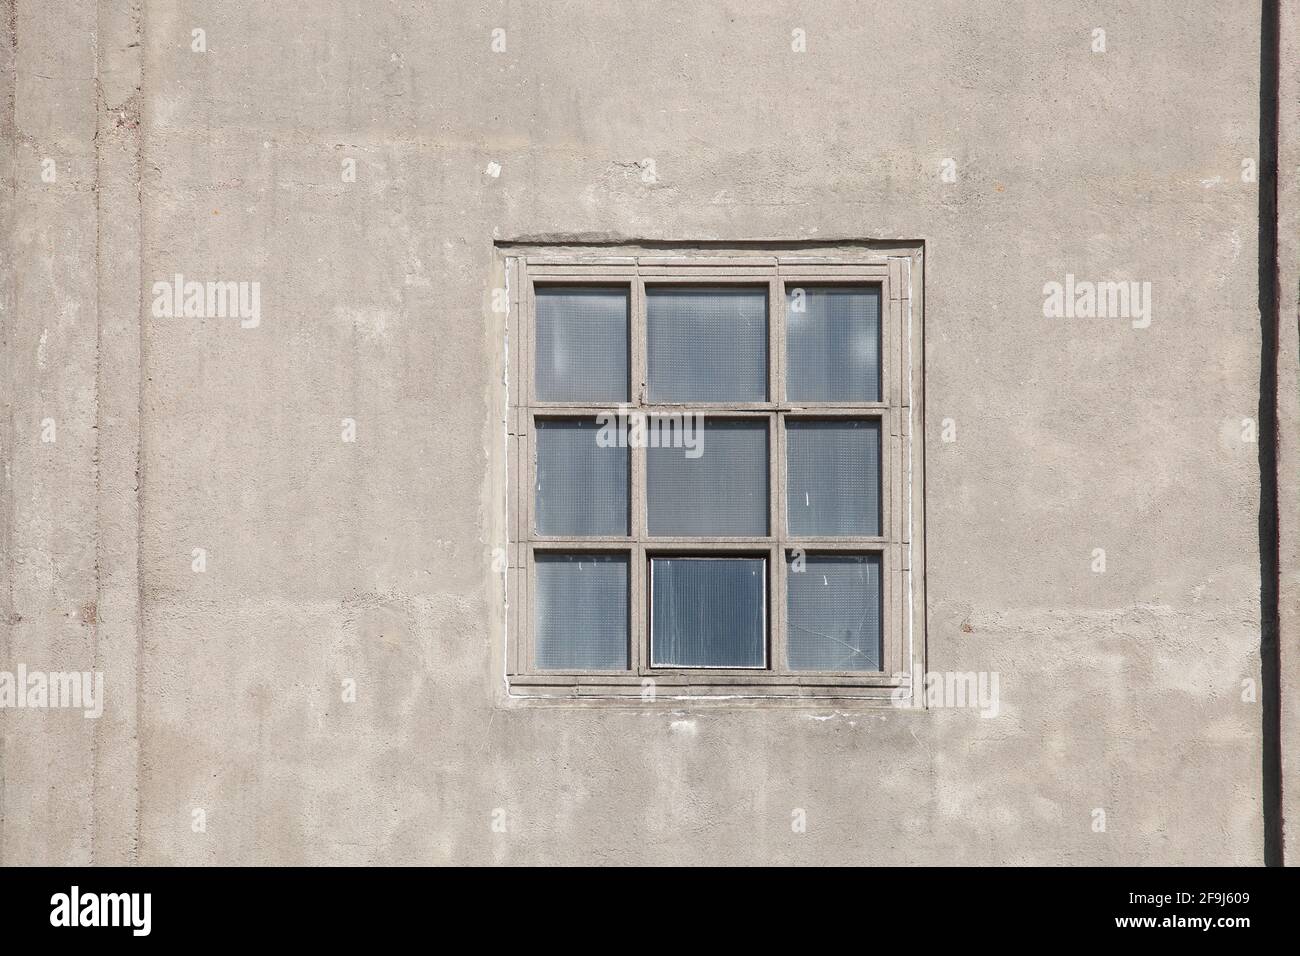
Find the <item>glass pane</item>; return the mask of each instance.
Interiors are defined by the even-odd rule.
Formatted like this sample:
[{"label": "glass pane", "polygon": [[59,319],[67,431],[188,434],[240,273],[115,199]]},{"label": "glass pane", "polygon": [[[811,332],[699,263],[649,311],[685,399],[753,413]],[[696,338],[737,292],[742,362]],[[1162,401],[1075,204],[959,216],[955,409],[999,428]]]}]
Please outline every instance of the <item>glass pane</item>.
[{"label": "glass pane", "polygon": [[804,420],[788,419],[787,423],[788,481],[788,521],[790,534],[810,536],[824,535],[829,536],[846,535],[875,536],[880,534],[880,420]]},{"label": "glass pane", "polygon": [[629,450],[625,447],[601,447],[596,440],[601,428],[594,419],[537,419],[536,424],[536,532],[545,535],[626,535],[629,531]]},{"label": "glass pane", "polygon": [[629,397],[628,290],[619,288],[537,287],[535,291],[536,341],[536,395],[539,400],[583,402],[626,401]]},{"label": "glass pane", "polygon": [[880,367],[880,294],[878,286],[848,287],[788,287],[787,291],[788,361],[787,387],[789,400],[874,402],[881,400]]},{"label": "glass pane", "polygon": [[536,584],[536,629],[535,652],[537,668],[546,669],[625,670],[628,666],[628,597],[629,564],[627,556],[555,554],[537,552],[535,556]]},{"label": "glass pane", "polygon": [[658,558],[651,560],[652,588],[652,667],[765,667],[765,560],[761,558],[685,558]]},{"label": "glass pane", "polygon": [[879,555],[812,555],[804,557],[801,571],[792,562],[787,565],[788,649],[789,667],[794,670],[880,671],[882,633],[880,616],[882,599]]},{"label": "glass pane", "polygon": [[766,420],[705,420],[695,449],[666,447],[647,448],[648,518],[650,535],[764,535],[768,533],[768,441]]},{"label": "glass pane", "polygon": [[648,363],[649,395],[652,402],[714,401],[718,402],[765,401],[767,396],[767,290],[748,288],[675,288],[659,286],[647,288]]}]

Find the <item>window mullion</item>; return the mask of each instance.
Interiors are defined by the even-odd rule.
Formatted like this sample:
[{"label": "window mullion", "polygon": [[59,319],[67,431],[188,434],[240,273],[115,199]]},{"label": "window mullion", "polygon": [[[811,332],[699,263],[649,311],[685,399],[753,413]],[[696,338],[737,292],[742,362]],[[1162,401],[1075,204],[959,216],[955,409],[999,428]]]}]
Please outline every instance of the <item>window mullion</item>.
[{"label": "window mullion", "polygon": [[778,673],[785,673],[788,669],[786,646],[786,563],[785,548],[787,533],[785,414],[778,411],[773,417],[771,442],[772,468],[771,484],[773,499],[772,513],[774,522],[771,531],[775,543],[771,551],[770,567],[771,595],[770,622],[771,632],[769,637],[771,650],[769,669]]},{"label": "window mullion", "polygon": [[631,299],[630,348],[631,362],[630,403],[634,406],[640,407],[646,402],[647,364],[647,340],[645,282],[639,272],[632,282]]},{"label": "window mullion", "polygon": [[635,673],[643,674],[648,664],[648,629],[646,620],[649,597],[645,544],[647,515],[646,462],[646,452],[644,448],[634,446],[631,450],[632,498],[631,559],[634,563],[633,578],[633,604],[631,609],[630,634],[632,657],[631,665]]},{"label": "window mullion", "polygon": [[[647,529],[647,464],[645,448],[633,448],[631,452],[632,482],[632,520],[633,602],[630,621],[631,665],[634,673],[644,675],[649,667],[649,637],[648,614],[650,596],[648,567],[645,545]],[[642,408],[646,399],[647,365],[647,339],[644,280],[638,263],[636,276],[632,279],[630,336],[631,374],[629,401],[633,407]]]},{"label": "window mullion", "polygon": [[648,623],[649,591],[648,568],[644,543],[638,542],[632,545],[630,558],[633,566],[631,572],[631,602],[629,623],[630,629],[631,668],[633,673],[643,675],[647,672],[649,661],[648,651],[649,633]]}]

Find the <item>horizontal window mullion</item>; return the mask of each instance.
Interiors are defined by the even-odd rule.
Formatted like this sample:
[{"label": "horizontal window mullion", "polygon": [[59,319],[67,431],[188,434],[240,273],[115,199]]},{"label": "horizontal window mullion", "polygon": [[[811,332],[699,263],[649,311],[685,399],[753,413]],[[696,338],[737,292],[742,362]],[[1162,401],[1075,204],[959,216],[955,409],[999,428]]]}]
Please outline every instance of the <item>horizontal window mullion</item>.
[{"label": "horizontal window mullion", "polygon": [[606,552],[629,548],[636,540],[630,536],[596,535],[576,537],[571,535],[555,536],[542,535],[534,532],[527,539],[527,544],[539,546],[537,550],[550,550],[563,549],[577,551]]},{"label": "horizontal window mullion", "polygon": [[534,271],[530,269],[529,277],[531,281],[541,284],[571,283],[577,285],[589,285],[608,284],[612,281],[632,280],[637,274],[635,266],[620,266],[616,265],[600,266],[569,264],[547,266],[544,271]]},{"label": "horizontal window mullion", "polygon": [[604,405],[594,405],[587,403],[539,402],[525,407],[534,421],[539,418],[592,418],[617,412],[620,407],[632,408],[628,403],[615,401]]},{"label": "horizontal window mullion", "polygon": [[670,285],[695,285],[723,280],[723,284],[742,284],[774,278],[778,274],[775,266],[766,267],[758,266],[746,268],[738,267],[716,267],[704,266],[693,269],[684,275],[684,270],[674,267],[664,267],[642,266],[639,271],[639,276],[649,282]]},{"label": "horizontal window mullion", "polygon": [[526,543],[533,552],[551,552],[556,551],[600,554],[627,553],[635,542],[633,538],[608,536],[602,537],[545,537],[532,535]]},{"label": "horizontal window mullion", "polygon": [[827,286],[873,285],[882,286],[887,282],[887,266],[879,271],[855,270],[850,269],[821,271],[783,269],[779,275],[780,280],[788,286],[798,286],[804,284],[817,284]]},{"label": "horizontal window mullion", "polygon": [[829,550],[850,552],[857,551],[880,552],[896,542],[886,537],[843,537],[833,538],[810,536],[792,536],[784,537],[781,544],[787,551],[796,548],[809,552],[823,550]]},{"label": "horizontal window mullion", "polygon": [[751,550],[756,552],[769,550],[777,541],[776,536],[722,536],[712,535],[695,537],[682,535],[660,536],[649,535],[641,540],[648,552],[669,551],[725,551],[730,550],[740,552]]},{"label": "horizontal window mullion", "polygon": [[780,407],[775,411],[787,419],[846,418],[885,418],[896,407],[885,404],[857,405],[815,404],[811,403],[799,404],[795,403]]},{"label": "horizontal window mullion", "polygon": [[659,401],[639,403],[633,410],[648,413],[661,412],[665,414],[680,414],[699,411],[718,418],[736,418],[762,416],[769,416],[781,408],[774,403],[766,402],[740,403],[724,402],[717,403],[694,401],[677,403]]}]

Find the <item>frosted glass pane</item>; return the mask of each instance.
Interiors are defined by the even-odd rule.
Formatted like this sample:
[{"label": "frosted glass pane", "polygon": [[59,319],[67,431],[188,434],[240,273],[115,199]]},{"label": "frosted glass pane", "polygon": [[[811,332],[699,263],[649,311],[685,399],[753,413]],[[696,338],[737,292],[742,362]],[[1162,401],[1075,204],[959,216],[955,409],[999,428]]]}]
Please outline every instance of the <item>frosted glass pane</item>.
[{"label": "frosted glass pane", "polygon": [[788,393],[789,400],[874,402],[881,400],[880,371],[880,295],[878,286],[850,287],[811,287],[787,287]]},{"label": "frosted glass pane", "polygon": [[650,400],[655,402],[728,401],[765,401],[767,396],[767,295],[764,289],[742,288],[723,289],[673,288],[647,287],[648,371]]},{"label": "frosted glass pane", "polygon": [[768,531],[768,441],[766,421],[717,420],[705,418],[698,458],[688,458],[686,448],[647,448],[648,521],[650,535],[765,535]]},{"label": "frosted glass pane", "polygon": [[875,536],[880,533],[880,420],[791,420],[787,422],[788,486],[788,513],[789,533],[797,535],[846,535]]},{"label": "frosted glass pane", "polygon": [[543,669],[625,670],[628,666],[628,597],[629,564],[626,556],[549,554],[537,552],[535,556],[536,606],[535,656],[537,667]]},{"label": "frosted glass pane", "polygon": [[600,447],[596,441],[600,428],[594,419],[537,419],[536,424],[536,529],[542,535],[627,535],[629,530],[629,449],[616,447]]},{"label": "frosted glass pane", "polygon": [[803,559],[803,570],[797,572],[793,563],[788,564],[787,587],[788,623],[787,650],[790,668],[796,670],[879,671],[881,656],[881,592],[880,559],[877,555],[809,555]]},{"label": "frosted glass pane", "polygon": [[657,558],[652,560],[652,666],[709,667],[763,667],[765,663],[765,560],[760,558]]},{"label": "frosted glass pane", "polygon": [[629,395],[628,290],[614,288],[538,287],[535,292],[536,343],[535,356],[535,389],[539,401],[595,402],[628,400]]}]

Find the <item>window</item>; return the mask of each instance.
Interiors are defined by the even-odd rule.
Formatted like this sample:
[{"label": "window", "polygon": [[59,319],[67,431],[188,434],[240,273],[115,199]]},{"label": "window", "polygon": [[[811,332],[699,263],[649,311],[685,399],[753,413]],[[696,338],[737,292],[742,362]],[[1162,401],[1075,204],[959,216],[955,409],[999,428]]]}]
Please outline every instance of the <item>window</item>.
[{"label": "window", "polygon": [[920,249],[843,246],[788,254],[592,255],[581,249],[503,251],[512,295],[509,335],[510,532],[506,669],[512,694],[527,696],[678,696],[884,697],[908,695],[922,660],[921,457],[910,437],[920,428]]}]

